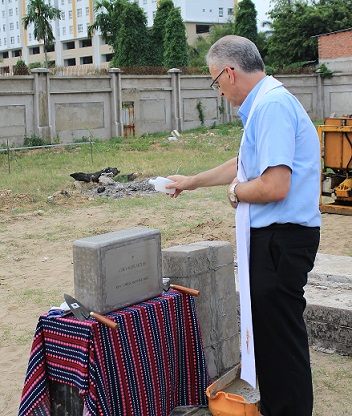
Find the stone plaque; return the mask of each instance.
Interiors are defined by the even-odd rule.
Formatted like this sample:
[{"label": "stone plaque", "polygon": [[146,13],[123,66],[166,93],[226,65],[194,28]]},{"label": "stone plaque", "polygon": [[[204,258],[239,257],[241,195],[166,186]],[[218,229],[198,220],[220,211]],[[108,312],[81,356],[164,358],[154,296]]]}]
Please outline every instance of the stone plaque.
[{"label": "stone plaque", "polygon": [[156,239],[149,239],[124,246],[114,249],[108,250],[105,255],[105,260],[106,276],[112,277],[106,280],[107,304],[114,304],[116,299],[122,297],[126,302],[131,303],[137,298],[144,299],[147,293],[153,293],[155,286],[155,279],[158,275],[158,267],[156,255],[158,248]]},{"label": "stone plaque", "polygon": [[158,296],[162,293],[161,256],[161,238],[159,230],[140,227],[135,227],[119,231],[81,239],[74,242],[73,251],[75,298],[89,309],[101,313],[105,313]]}]

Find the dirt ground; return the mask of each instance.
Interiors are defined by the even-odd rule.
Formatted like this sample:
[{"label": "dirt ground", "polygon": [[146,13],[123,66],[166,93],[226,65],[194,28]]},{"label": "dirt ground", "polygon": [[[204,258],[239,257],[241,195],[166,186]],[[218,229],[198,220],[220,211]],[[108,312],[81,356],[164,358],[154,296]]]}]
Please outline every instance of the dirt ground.
[{"label": "dirt ground", "polygon": [[[126,216],[111,215],[108,204],[98,205],[78,200],[66,210],[48,211],[29,211],[25,213],[13,213],[14,200],[4,198],[0,202],[0,299],[2,314],[0,325],[0,416],[13,416],[17,414],[34,331],[40,314],[45,313],[52,305],[59,306],[64,291],[73,294],[72,242],[76,239],[86,235],[87,228],[94,235],[130,227],[160,224],[161,231],[167,221],[155,211],[154,218],[141,207],[135,209]],[[351,389],[352,359],[334,354],[326,354],[312,350],[313,373],[315,378],[316,405],[315,416],[339,416],[351,414],[352,393]],[[320,252],[342,256],[352,256],[351,242],[352,216],[323,214],[323,222]],[[182,233],[171,241],[167,241],[168,246],[206,240],[223,240],[230,241],[235,245],[234,236],[233,217],[228,214],[228,221],[219,222],[205,221],[203,225],[195,228],[191,234]],[[205,201],[204,209],[209,210],[209,201]]]}]

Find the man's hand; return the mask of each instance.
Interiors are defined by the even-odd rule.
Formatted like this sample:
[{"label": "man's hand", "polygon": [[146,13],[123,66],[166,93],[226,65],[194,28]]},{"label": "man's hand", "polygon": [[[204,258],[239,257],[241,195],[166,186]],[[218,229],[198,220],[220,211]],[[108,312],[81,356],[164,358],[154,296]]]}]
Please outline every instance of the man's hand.
[{"label": "man's hand", "polygon": [[184,190],[193,190],[197,188],[194,184],[194,177],[192,176],[176,175],[172,175],[167,177],[167,178],[172,180],[174,182],[171,184],[169,184],[164,187],[167,189],[172,188],[176,188],[176,190],[174,194],[170,194],[170,197],[175,198]]}]

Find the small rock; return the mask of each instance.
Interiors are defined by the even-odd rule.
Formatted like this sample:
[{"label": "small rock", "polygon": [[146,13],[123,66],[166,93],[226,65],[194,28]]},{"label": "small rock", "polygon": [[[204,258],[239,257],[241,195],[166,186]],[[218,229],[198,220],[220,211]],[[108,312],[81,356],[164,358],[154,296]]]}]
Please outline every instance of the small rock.
[{"label": "small rock", "polygon": [[99,185],[103,186],[106,185],[115,185],[116,182],[113,180],[111,176],[108,176],[108,174],[102,174],[99,178]]},{"label": "small rock", "polygon": [[326,354],[334,354],[336,351],[334,349],[330,349],[322,347],[315,345],[313,345],[313,348],[315,351],[322,352]]}]

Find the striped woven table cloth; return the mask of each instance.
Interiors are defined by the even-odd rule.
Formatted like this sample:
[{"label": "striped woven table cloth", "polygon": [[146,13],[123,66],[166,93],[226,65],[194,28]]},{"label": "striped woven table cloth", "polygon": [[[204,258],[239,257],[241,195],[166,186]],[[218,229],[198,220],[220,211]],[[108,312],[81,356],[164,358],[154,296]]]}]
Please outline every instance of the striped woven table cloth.
[{"label": "striped woven table cloth", "polygon": [[125,416],[167,416],[177,406],[205,406],[207,402],[205,391],[210,382],[206,366],[201,336],[193,297],[171,290],[159,297],[107,314],[119,324],[118,330],[112,330],[91,318],[80,322],[72,315],[60,318],[49,318],[46,314],[39,318],[33,342],[19,410],[19,416],[50,416],[49,381],[64,383],[78,388],[84,403],[84,415]]}]

